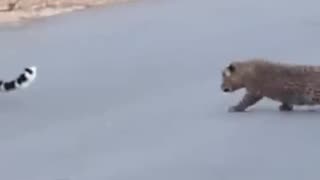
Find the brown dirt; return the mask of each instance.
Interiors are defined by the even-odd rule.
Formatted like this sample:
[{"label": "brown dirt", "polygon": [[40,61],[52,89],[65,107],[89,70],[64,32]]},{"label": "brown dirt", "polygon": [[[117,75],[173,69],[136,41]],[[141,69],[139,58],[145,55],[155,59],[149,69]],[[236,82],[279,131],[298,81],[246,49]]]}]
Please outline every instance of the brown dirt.
[{"label": "brown dirt", "polygon": [[87,8],[97,6],[111,4],[127,2],[131,0],[0,0],[0,23],[4,23],[17,22],[24,20],[43,17],[56,15],[59,14]]}]

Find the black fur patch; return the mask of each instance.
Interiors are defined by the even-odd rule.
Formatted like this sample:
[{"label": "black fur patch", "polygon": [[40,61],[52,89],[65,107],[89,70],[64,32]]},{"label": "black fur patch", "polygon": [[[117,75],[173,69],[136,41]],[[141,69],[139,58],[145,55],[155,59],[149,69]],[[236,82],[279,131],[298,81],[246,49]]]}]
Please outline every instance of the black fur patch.
[{"label": "black fur patch", "polygon": [[7,91],[11,90],[16,88],[15,83],[15,81],[11,81],[9,82],[5,82],[4,85],[4,89]]},{"label": "black fur patch", "polygon": [[27,68],[25,68],[25,71],[29,73],[29,74],[33,74],[33,71],[31,69]]},{"label": "black fur patch", "polygon": [[28,80],[27,79],[27,78],[25,74],[22,74],[18,77],[17,82],[19,85],[20,85]]},{"label": "black fur patch", "polygon": [[235,66],[231,64],[228,66],[228,68],[230,72],[234,72],[235,70]]}]

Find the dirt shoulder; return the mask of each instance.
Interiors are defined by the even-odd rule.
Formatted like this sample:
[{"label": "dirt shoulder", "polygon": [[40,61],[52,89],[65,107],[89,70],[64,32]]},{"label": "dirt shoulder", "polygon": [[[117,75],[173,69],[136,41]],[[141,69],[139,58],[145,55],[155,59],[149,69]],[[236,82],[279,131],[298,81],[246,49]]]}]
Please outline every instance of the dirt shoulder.
[{"label": "dirt shoulder", "polygon": [[88,8],[98,6],[112,4],[129,2],[131,0],[0,0],[0,23],[13,23],[31,19],[44,17],[51,16],[64,13]]}]

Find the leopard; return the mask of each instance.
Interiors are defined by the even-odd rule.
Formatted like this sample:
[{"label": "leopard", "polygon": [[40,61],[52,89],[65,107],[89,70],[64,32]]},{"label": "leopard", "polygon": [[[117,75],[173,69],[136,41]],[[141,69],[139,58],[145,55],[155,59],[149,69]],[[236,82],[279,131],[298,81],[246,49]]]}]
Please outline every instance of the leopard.
[{"label": "leopard", "polygon": [[295,106],[314,106],[320,104],[320,65],[303,64],[293,63],[287,63],[260,58],[250,58],[252,59],[234,60],[225,65],[222,71],[222,82],[220,86],[221,90],[225,93],[232,93],[242,89],[246,90],[241,99],[235,104],[228,107],[228,112],[244,112],[255,105],[263,99],[266,98],[279,103],[278,110],[288,112],[293,111]]}]

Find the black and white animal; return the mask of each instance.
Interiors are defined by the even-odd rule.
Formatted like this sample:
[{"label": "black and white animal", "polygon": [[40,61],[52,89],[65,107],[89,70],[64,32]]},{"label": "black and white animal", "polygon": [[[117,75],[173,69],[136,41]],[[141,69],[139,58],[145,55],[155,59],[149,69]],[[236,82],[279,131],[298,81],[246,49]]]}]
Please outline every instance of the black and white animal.
[{"label": "black and white animal", "polygon": [[29,87],[32,82],[36,79],[37,73],[37,68],[36,66],[32,66],[24,69],[23,73],[22,73],[17,77],[13,80],[9,81],[6,81],[0,80],[0,91],[3,92],[10,92],[15,90],[22,89]]}]

